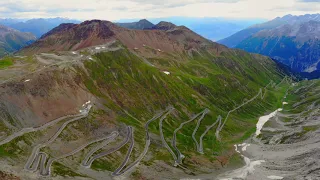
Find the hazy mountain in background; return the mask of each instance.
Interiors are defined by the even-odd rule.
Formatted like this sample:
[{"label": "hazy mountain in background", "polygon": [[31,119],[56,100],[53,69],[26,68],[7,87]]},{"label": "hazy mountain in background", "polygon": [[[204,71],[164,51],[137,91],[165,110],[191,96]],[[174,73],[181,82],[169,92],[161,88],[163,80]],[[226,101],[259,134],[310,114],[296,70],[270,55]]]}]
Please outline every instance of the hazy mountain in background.
[{"label": "hazy mountain in background", "polygon": [[[173,23],[177,25],[183,25],[189,28],[193,31],[203,36],[208,39],[215,41],[225,38],[237,32],[254,24],[255,24],[267,21],[263,19],[239,19],[217,18],[212,18],[206,17],[202,18],[192,17],[168,17],[164,18],[152,18],[148,19],[151,23],[156,24],[160,22],[161,21],[165,21]],[[119,23],[128,22],[136,22],[140,20],[134,19],[125,19],[123,20],[118,21]]]},{"label": "hazy mountain in background", "polygon": [[271,29],[286,24],[297,24],[310,21],[311,20],[320,21],[320,14],[316,14],[312,15],[309,14],[300,16],[287,15],[283,17],[278,17],[270,21],[261,24],[257,24],[240,31],[224,39],[217,41],[220,43],[225,45],[229,47],[236,47],[242,41],[256,33],[262,30]]},{"label": "hazy mountain in background", "polygon": [[294,71],[312,72],[316,70],[320,70],[320,22],[316,21],[311,21],[300,24],[294,24],[292,25],[288,24],[269,30],[263,30],[246,39],[236,46],[237,47],[244,50],[270,56],[278,61],[287,65],[291,67]]},{"label": "hazy mountain in background", "polygon": [[0,20],[0,24],[8,27],[9,26],[13,24],[14,24],[25,21],[27,20],[21,19],[7,18],[3,19],[2,17]]},{"label": "hazy mountain in background", "polygon": [[[146,29],[150,28],[161,21],[166,21],[171,22],[177,25],[183,25],[189,28],[199,34],[211,40],[216,41],[227,37],[237,32],[254,24],[260,23],[266,21],[262,19],[239,19],[217,18],[207,18],[185,17],[168,17],[166,18],[152,18],[147,20],[145,19],[140,20],[138,19],[126,19],[117,21],[117,25],[131,29]],[[30,32],[37,36],[38,38],[50,30],[62,23],[80,23],[81,21],[64,18],[40,18],[36,19],[32,19],[28,20],[22,19],[0,19],[0,24],[19,30],[23,32]]]},{"label": "hazy mountain in background", "polygon": [[4,57],[3,56],[16,51],[24,47],[25,46],[30,44],[36,40],[36,38],[33,34],[29,33],[20,32],[20,31],[0,25],[0,57]]},{"label": "hazy mountain in background", "polygon": [[31,19],[27,20],[19,19],[0,19],[0,24],[16,29],[22,32],[29,32],[33,34],[38,38],[52,29],[57,26],[63,23],[81,23],[79,22],[81,21],[64,18],[39,18],[35,19]]},{"label": "hazy mountain in background", "polygon": [[258,53],[269,56],[278,61],[288,66],[293,70],[299,72],[316,72],[320,70],[320,14],[308,15],[298,16],[287,15],[281,18],[277,18],[269,22],[253,26],[237,33],[219,42],[230,47],[240,48],[249,52]]}]

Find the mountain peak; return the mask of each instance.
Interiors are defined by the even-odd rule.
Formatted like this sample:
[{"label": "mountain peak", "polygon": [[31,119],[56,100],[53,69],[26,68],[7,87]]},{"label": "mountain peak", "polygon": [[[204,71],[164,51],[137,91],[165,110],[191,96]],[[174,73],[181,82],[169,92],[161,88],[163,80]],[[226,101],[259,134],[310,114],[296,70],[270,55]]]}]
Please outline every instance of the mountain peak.
[{"label": "mountain peak", "polygon": [[292,14],[288,14],[282,17],[285,18],[289,18],[294,16]]},{"label": "mountain peak", "polygon": [[97,24],[102,24],[103,23],[108,24],[112,24],[112,22],[104,20],[92,19],[94,20],[87,20],[81,23],[81,25]]},{"label": "mountain peak", "polygon": [[146,19],[142,19],[137,22],[121,23],[115,23],[119,26],[129,29],[143,30],[144,29],[150,29],[155,25],[153,24],[149,21]]},{"label": "mountain peak", "polygon": [[[79,24],[67,23],[61,24],[44,35],[37,41],[32,45],[36,52],[53,51],[77,50],[83,48],[100,44],[107,42],[114,37],[115,33],[112,31],[120,28],[109,21],[97,20],[88,20],[90,21],[85,21]],[[23,50],[30,50],[30,47],[27,47]]]},{"label": "mountain peak", "polygon": [[142,19],[137,22],[141,23],[152,23],[146,19]]},{"label": "mountain peak", "polygon": [[165,30],[165,31],[173,29],[177,27],[176,25],[170,22],[162,21],[160,22],[156,25],[152,28],[154,29],[163,30]]}]

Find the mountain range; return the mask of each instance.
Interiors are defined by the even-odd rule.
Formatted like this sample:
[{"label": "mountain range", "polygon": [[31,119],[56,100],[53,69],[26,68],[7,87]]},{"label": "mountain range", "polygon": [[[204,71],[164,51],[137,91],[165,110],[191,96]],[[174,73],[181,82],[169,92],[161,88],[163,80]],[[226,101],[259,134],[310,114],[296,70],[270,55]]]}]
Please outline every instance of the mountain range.
[{"label": "mountain range", "polygon": [[0,19],[0,24],[18,30],[22,32],[29,32],[33,34],[38,38],[42,37],[41,36],[49,31],[55,27],[63,23],[81,23],[79,22],[81,21],[64,18],[37,18],[33,19],[29,19],[27,20],[21,19]]},{"label": "mountain range", "polygon": [[0,25],[0,57],[2,57],[9,54],[21,49],[22,48],[30,44],[36,40],[36,38],[33,34],[29,33],[24,33],[17,30]]},{"label": "mountain range", "polygon": [[[255,24],[265,22],[265,19],[243,19],[237,18],[239,19],[223,18],[218,18],[202,17],[204,18],[196,17],[166,17],[162,18],[150,18],[147,20],[153,24],[156,24],[162,21],[170,22],[179,25],[183,25],[204,37],[213,41],[217,41],[221,39],[225,38],[243,29]],[[130,19],[116,21],[122,23],[128,23],[137,22],[140,20]]]},{"label": "mountain range", "polygon": [[293,70],[297,72],[311,72],[318,71],[320,66],[319,35],[320,14],[308,15],[298,16],[287,15],[281,18],[277,18],[265,23],[252,26],[237,33],[218,42],[228,46],[242,49],[250,52],[257,53],[269,56],[278,61],[288,66]]},{"label": "mountain range", "polygon": [[262,30],[266,30],[271,29],[287,24],[297,24],[310,21],[310,20],[319,21],[320,21],[320,16],[319,14],[311,15],[307,14],[309,15],[295,16],[291,15],[287,15],[282,17],[278,17],[270,21],[263,23],[254,25],[244,29],[224,39],[219,40],[218,42],[232,48],[235,47],[241,42],[247,38]]}]

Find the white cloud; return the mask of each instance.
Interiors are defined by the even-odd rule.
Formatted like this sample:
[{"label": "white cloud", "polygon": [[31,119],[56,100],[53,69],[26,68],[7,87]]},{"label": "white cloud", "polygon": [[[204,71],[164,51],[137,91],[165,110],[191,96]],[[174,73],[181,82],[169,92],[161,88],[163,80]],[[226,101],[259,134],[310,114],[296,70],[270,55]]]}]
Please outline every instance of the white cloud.
[{"label": "white cloud", "polygon": [[266,18],[270,19],[278,16],[282,16],[288,14],[297,14],[316,13],[320,11],[320,3],[317,3],[316,0],[89,0],[29,0],[8,0],[0,2],[0,17],[5,18],[24,18],[47,17],[66,17],[85,20],[86,19],[100,19],[113,20],[133,18],[150,18],[176,16],[203,17],[222,17],[245,18]]}]

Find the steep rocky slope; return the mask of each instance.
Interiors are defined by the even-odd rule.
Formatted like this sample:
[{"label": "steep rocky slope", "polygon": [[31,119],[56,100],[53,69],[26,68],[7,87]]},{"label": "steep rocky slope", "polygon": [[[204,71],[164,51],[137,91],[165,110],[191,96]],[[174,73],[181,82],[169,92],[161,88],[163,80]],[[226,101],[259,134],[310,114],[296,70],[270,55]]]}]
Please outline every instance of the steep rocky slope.
[{"label": "steep rocky slope", "polygon": [[30,44],[37,39],[36,38],[36,37],[30,33],[23,33],[17,30],[13,29],[0,25],[0,57],[2,57],[7,54],[9,54],[18,50],[19,50],[25,46],[29,45]]},{"label": "steep rocky slope", "polygon": [[[185,176],[192,179],[195,175],[211,173],[217,174],[231,168],[242,166],[242,161],[233,148],[234,143],[240,143],[254,132],[257,117],[272,111],[283,104],[281,100],[290,84],[286,83],[285,73],[269,58],[239,50],[231,49],[205,39],[185,27],[163,22],[151,30],[129,30],[106,21],[93,20],[78,24],[63,24],[49,32],[36,42],[19,52],[20,56],[11,57],[14,64],[9,68],[0,70],[2,80],[0,88],[1,109],[0,136],[0,169],[14,174],[23,179],[38,179],[40,175],[56,178],[63,176],[71,176],[79,178],[107,179],[116,176],[133,179],[178,179]],[[52,164],[48,171],[43,167],[51,163],[36,162],[46,156]],[[95,158],[90,167],[84,160],[88,154]],[[111,135],[118,135],[112,139]],[[185,158],[179,155],[180,151]],[[35,171],[40,168],[40,173]]]}]

